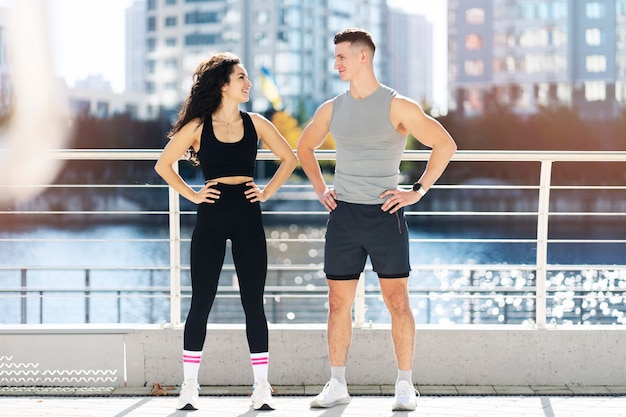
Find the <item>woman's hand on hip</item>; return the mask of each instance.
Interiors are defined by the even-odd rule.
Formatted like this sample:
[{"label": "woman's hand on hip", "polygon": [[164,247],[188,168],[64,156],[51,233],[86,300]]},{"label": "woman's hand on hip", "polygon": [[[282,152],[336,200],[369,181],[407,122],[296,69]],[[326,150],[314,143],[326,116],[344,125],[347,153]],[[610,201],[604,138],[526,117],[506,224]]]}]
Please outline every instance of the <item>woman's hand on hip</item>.
[{"label": "woman's hand on hip", "polygon": [[211,181],[206,183],[199,191],[197,191],[193,202],[197,204],[206,203],[215,203],[216,200],[220,198],[220,191],[212,187],[218,183],[215,181]]},{"label": "woman's hand on hip", "polygon": [[245,195],[247,199],[251,202],[266,202],[269,197],[265,196],[264,191],[259,189],[257,185],[252,181],[245,183],[249,188],[245,190]]}]

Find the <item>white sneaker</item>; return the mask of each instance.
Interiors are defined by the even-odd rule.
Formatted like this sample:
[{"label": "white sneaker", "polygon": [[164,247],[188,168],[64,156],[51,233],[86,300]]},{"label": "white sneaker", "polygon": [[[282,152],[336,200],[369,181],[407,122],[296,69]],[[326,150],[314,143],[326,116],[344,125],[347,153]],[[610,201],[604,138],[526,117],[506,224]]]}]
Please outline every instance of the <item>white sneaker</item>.
[{"label": "white sneaker", "polygon": [[263,380],[262,381],[255,383],[252,388],[252,393],[251,398],[254,410],[275,410],[273,402],[272,393],[273,390],[270,384],[267,381]]},{"label": "white sneaker", "polygon": [[407,381],[402,380],[396,383],[395,389],[395,393],[394,402],[392,407],[392,411],[412,411],[416,409],[417,403],[417,397],[419,393],[412,384]]},{"label": "white sneaker", "polygon": [[186,380],[182,383],[177,405],[177,410],[196,410],[198,409],[200,385],[194,380],[190,379]]},{"label": "white sneaker", "polygon": [[348,404],[351,400],[346,385],[341,383],[336,379],[332,378],[325,386],[321,393],[316,396],[310,404],[311,408],[329,408],[341,404]]}]

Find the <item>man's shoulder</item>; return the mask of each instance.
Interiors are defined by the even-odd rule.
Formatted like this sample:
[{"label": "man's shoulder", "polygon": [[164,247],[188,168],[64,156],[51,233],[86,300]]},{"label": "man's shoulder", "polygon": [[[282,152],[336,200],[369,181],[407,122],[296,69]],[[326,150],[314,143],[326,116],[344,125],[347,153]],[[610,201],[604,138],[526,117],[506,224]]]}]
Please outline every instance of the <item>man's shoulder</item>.
[{"label": "man's shoulder", "polygon": [[332,98],[326,101],[329,102],[335,102],[343,99],[349,95],[349,90],[346,90],[336,95]]}]

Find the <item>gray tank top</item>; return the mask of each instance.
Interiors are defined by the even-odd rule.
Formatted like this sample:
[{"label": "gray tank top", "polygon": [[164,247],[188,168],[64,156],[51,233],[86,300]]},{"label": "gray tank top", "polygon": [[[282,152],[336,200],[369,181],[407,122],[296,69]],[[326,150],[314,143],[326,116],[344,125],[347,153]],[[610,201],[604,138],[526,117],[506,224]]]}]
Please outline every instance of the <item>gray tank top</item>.
[{"label": "gray tank top", "polygon": [[385,200],[378,197],[384,190],[397,188],[400,162],[408,139],[394,129],[389,117],[391,101],[397,93],[388,87],[382,85],[366,98],[357,100],[351,97],[348,90],[333,99],[333,107],[330,125],[330,131],[336,141],[336,164],[334,180],[334,188],[340,201],[361,204],[382,204]]}]

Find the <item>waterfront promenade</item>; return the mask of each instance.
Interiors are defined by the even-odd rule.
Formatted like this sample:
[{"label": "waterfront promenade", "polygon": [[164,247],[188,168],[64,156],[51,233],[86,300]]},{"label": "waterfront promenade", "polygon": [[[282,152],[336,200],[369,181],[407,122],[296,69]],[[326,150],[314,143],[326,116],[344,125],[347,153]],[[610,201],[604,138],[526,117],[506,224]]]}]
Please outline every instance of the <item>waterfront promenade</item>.
[{"label": "waterfront promenade", "polygon": [[150,396],[151,388],[118,388],[114,389],[98,388],[29,388],[13,389],[5,387],[0,391],[0,416],[13,417],[41,417],[45,416],[66,417],[148,417],[157,416],[180,417],[186,416],[245,417],[261,416],[274,417],[393,417],[408,416],[465,417],[604,417],[626,416],[626,387],[501,387],[493,386],[471,387],[454,386],[420,387],[422,395],[418,401],[418,408],[412,412],[391,412],[392,386],[351,387],[352,400],[350,404],[327,409],[309,409],[309,402],[321,387],[315,386],[275,387],[278,393],[275,397],[276,411],[256,411],[251,408],[248,396],[249,387],[231,387],[227,388],[203,387],[200,400],[201,409],[193,412],[175,410],[178,388],[171,389],[166,396]]}]

